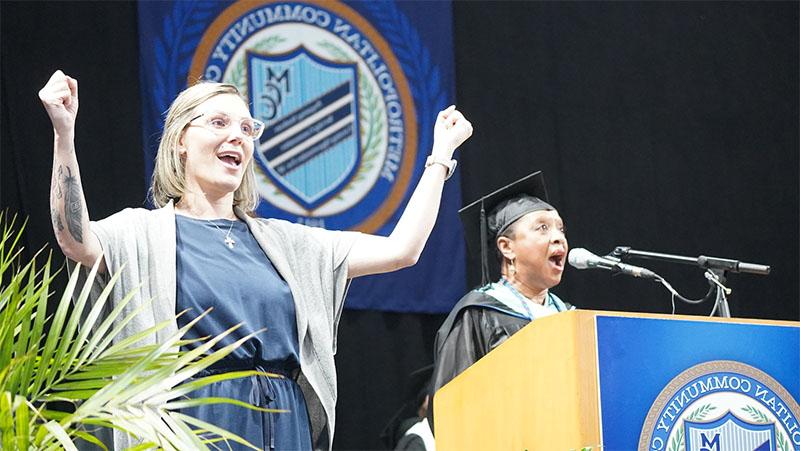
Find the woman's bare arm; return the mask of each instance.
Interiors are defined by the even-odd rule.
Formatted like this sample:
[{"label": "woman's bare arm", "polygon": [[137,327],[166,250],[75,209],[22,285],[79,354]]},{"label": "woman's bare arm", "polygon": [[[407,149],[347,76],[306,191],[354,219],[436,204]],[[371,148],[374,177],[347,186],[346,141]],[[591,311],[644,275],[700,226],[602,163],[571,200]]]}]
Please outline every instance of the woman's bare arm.
[{"label": "woman's bare arm", "polygon": [[[89,217],[84,196],[74,142],[75,132],[75,123],[78,107],[78,85],[76,80],[57,70],[46,84],[39,92],[39,96],[52,122],[54,135],[53,167],[50,196],[51,219],[57,241],[63,253],[69,258],[86,266],[92,266],[98,258],[102,256],[102,249],[99,241],[89,228]],[[105,271],[105,264],[101,260],[100,270]]]},{"label": "woman's bare arm", "polygon": [[[438,214],[447,168],[441,164],[434,164],[426,168],[402,215],[390,236],[362,235],[353,245],[348,258],[348,274],[350,278],[371,274],[388,272],[414,265],[417,261],[432,230]],[[434,130],[434,142],[432,154],[438,161],[449,161],[457,147],[461,145],[472,133],[472,126],[456,108],[452,106],[438,114]]]}]

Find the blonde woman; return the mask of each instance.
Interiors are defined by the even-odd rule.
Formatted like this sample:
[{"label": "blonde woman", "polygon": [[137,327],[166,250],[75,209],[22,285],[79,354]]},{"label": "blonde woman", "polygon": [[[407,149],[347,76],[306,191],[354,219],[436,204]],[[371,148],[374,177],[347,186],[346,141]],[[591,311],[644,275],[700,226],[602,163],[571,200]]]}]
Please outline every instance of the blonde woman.
[{"label": "blonde woman", "polygon": [[[138,286],[142,288],[127,308],[133,310],[152,297],[155,301],[126,328],[126,337],[186,309],[198,312],[214,307],[213,313],[195,326],[195,336],[217,334],[235,324],[245,323],[230,340],[263,328],[267,329],[239,349],[209,372],[257,369],[282,374],[285,378],[254,378],[219,382],[196,396],[226,396],[268,408],[287,409],[291,412],[274,415],[223,405],[192,409],[191,414],[230,430],[263,449],[330,449],[333,437],[337,386],[334,359],[336,332],[348,281],[355,277],[392,271],[415,264],[435,223],[444,182],[452,169],[452,154],[472,133],[472,125],[453,106],[439,113],[434,129],[434,144],[426,168],[394,231],[387,237],[344,231],[329,231],[272,219],[252,218],[257,201],[253,168],[254,145],[265,125],[251,116],[247,103],[234,86],[214,83],[198,83],[179,94],[168,111],[150,188],[156,210],[125,209],[105,219],[92,223],[85,204],[74,141],[78,99],[78,81],[57,70],[39,93],[54,128],[54,160],[50,202],[54,229],[60,247],[68,259],[89,268],[99,259],[102,274],[94,287],[100,290],[108,274],[126,267],[111,296],[117,299]],[[115,432],[114,448],[129,446],[127,436]],[[178,322],[153,340],[176,332]]]}]

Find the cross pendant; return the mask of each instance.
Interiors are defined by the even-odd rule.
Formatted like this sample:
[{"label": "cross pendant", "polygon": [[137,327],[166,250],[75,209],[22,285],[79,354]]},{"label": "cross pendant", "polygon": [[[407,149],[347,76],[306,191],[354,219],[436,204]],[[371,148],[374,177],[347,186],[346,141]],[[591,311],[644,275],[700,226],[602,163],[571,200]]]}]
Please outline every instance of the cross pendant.
[{"label": "cross pendant", "polygon": [[236,242],[230,236],[226,236],[224,241],[227,246],[231,249],[233,249]]}]

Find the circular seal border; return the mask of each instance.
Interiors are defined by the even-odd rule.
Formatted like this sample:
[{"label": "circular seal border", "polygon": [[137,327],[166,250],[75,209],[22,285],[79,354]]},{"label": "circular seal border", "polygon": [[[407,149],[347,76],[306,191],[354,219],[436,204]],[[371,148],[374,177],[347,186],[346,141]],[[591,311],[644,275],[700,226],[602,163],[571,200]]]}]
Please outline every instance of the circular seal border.
[{"label": "circular seal border", "polygon": [[648,450],[656,424],[662,410],[675,393],[689,382],[699,377],[717,372],[727,372],[736,373],[753,378],[762,382],[782,399],[786,402],[788,408],[796,415],[800,415],[800,406],[788,391],[776,380],[766,373],[752,366],[740,362],[728,360],[716,360],[695,365],[685,370],[671,380],[661,391],[651,406],[645,419],[640,435],[638,450]]},{"label": "circular seal border", "polygon": [[[379,209],[351,229],[369,233],[375,232],[382,227],[395,212],[405,195],[415,166],[418,141],[417,125],[415,103],[409,89],[409,83],[401,66],[389,45],[372,25],[357,12],[348,6],[338,1],[312,0],[304,0],[293,2],[330,10],[347,19],[368,37],[379,52],[396,81],[397,90],[402,102],[404,115],[406,119],[406,131],[402,162],[397,173],[397,181],[390,191],[388,196]],[[190,86],[202,78],[204,65],[213,51],[212,45],[225,29],[234,23],[242,14],[261,6],[287,2],[280,0],[263,0],[259,1],[239,0],[220,13],[203,34],[192,59],[187,78]]]}]

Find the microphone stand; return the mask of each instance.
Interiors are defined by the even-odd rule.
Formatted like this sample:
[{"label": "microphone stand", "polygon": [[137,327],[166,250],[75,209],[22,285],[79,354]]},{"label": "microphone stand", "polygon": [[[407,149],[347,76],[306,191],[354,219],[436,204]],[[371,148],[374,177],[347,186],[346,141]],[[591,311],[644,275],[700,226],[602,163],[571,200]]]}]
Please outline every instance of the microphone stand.
[{"label": "microphone stand", "polygon": [[[719,316],[725,318],[730,318],[731,316],[728,302],[724,292],[726,277],[725,271],[717,269],[708,269],[716,278],[719,283],[716,290],[716,295],[715,306],[712,310],[712,317],[714,309],[717,309]],[[713,285],[713,281],[709,278],[710,283]]]},{"label": "microphone stand", "polygon": [[771,266],[741,262],[737,260],[705,256],[689,257],[678,255],[636,250],[632,249],[628,246],[618,246],[606,256],[620,260],[627,257],[666,261],[666,262],[691,265],[706,269],[706,277],[709,281],[710,287],[709,291],[700,302],[710,298],[712,292],[716,292],[715,306],[712,310],[712,316],[716,311],[720,317],[731,318],[730,311],[726,295],[730,293],[730,289],[725,286],[727,273],[748,273],[762,275],[768,275],[771,270]]}]

